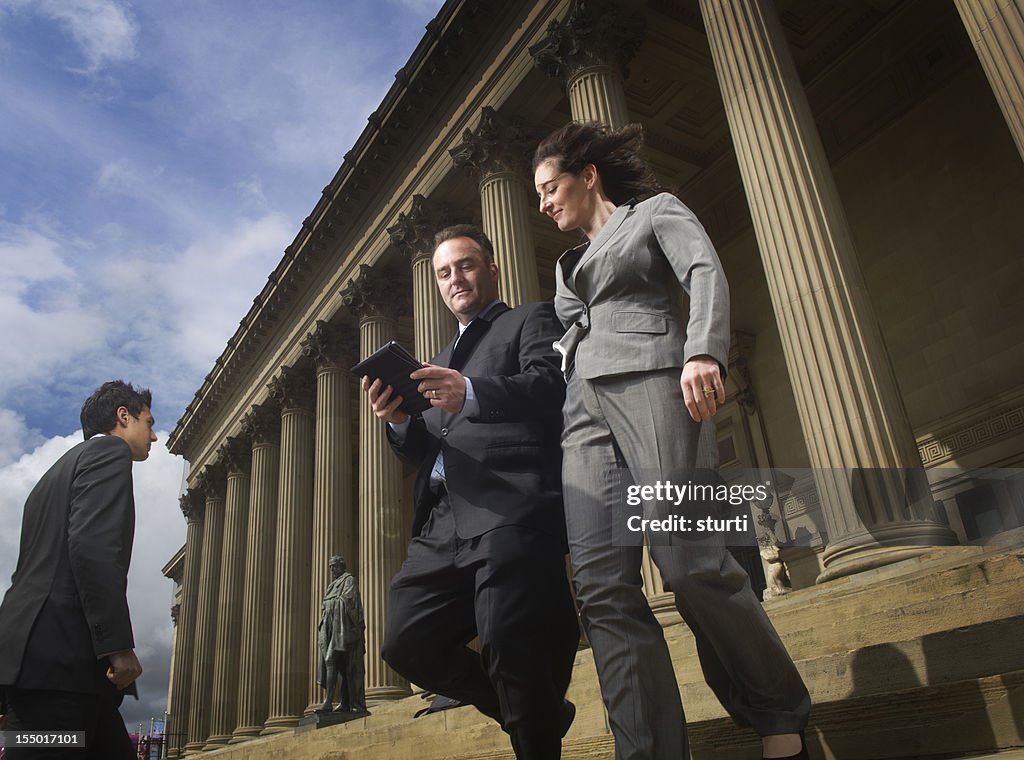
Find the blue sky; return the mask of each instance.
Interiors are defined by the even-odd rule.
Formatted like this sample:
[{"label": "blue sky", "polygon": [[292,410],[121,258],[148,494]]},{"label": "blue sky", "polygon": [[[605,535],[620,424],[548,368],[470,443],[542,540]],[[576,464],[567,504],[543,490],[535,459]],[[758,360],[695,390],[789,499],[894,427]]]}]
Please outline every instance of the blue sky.
[{"label": "blue sky", "polygon": [[[116,376],[151,388],[162,443],[320,195],[441,5],[441,0],[138,1],[118,0],[0,0],[0,390],[0,592],[6,590],[16,557],[21,506],[35,479],[76,440],[80,402],[101,382]],[[143,666],[143,701],[123,708],[129,725],[162,713],[166,689],[171,585],[158,570],[184,540],[184,523],[176,503],[185,463],[159,447],[135,472],[139,518],[131,580],[132,610]]]}]

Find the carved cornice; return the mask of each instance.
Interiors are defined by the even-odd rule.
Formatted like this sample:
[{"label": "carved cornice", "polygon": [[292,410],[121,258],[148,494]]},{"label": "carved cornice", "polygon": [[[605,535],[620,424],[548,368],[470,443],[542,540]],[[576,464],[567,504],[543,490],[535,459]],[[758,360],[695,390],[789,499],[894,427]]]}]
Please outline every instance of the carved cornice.
[{"label": "carved cornice", "polygon": [[223,499],[226,491],[226,472],[223,466],[214,464],[205,466],[195,479],[195,490],[200,493],[204,494],[207,499]]},{"label": "carved cornice", "polygon": [[324,321],[318,319],[315,329],[301,341],[302,354],[311,360],[317,369],[345,367],[355,363],[358,352],[358,335],[349,327],[345,327]]},{"label": "carved cornice", "polygon": [[411,311],[411,283],[377,267],[363,264],[357,277],[351,279],[341,292],[342,300],[345,306],[359,319],[379,317],[395,319]]},{"label": "carved cornice", "polygon": [[481,111],[480,121],[476,130],[465,129],[462,144],[449,151],[455,166],[482,181],[488,175],[503,171],[525,172],[529,164],[530,157],[537,141],[537,135],[526,129],[520,120],[502,115],[489,106],[484,106]]},{"label": "carved cornice", "polygon": [[271,444],[278,443],[280,432],[280,410],[264,406],[255,406],[242,418],[240,427],[243,436],[249,439],[255,444]]},{"label": "carved cornice", "polygon": [[179,506],[187,522],[197,522],[202,520],[205,507],[205,500],[200,492],[195,489],[187,489],[179,498]]},{"label": "carved cornice", "polygon": [[461,220],[457,209],[448,203],[433,201],[417,193],[413,198],[412,206],[408,214],[399,213],[398,221],[387,230],[393,244],[407,256],[414,260],[423,255],[429,255],[433,252],[435,235],[440,230]]},{"label": "carved cornice", "polygon": [[564,20],[552,20],[544,38],[529,49],[536,65],[549,76],[560,79],[564,87],[582,70],[596,66],[609,66],[617,70],[625,80],[628,76],[628,66],[643,41],[645,23],[636,13],[622,10],[617,3],[606,0],[575,0]]},{"label": "carved cornice", "polygon": [[228,437],[218,450],[218,462],[225,467],[228,475],[248,474],[250,470],[252,454],[251,442],[248,438],[234,437]]}]

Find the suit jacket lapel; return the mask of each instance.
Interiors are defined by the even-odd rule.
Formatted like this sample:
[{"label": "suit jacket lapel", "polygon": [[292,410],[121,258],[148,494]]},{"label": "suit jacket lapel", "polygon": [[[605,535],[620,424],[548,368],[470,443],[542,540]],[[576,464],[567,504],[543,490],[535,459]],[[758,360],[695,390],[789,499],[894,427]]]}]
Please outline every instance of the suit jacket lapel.
[{"label": "suit jacket lapel", "polygon": [[635,202],[631,200],[615,209],[597,236],[583,253],[568,279],[568,283],[574,292],[578,292],[575,285],[579,273],[587,263],[606,248],[608,243],[627,217],[632,213]]},{"label": "suit jacket lapel", "polygon": [[492,320],[510,308],[505,304],[498,301],[485,316],[476,318],[472,321],[456,344],[447,367],[460,371],[465,365],[476,346],[491,326]]}]

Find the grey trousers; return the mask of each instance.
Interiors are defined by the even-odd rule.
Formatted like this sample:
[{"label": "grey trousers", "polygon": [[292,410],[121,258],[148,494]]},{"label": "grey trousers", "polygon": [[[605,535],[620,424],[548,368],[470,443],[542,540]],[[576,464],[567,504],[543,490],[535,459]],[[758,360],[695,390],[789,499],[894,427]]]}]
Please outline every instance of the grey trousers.
[{"label": "grey trousers", "polygon": [[[648,603],[641,582],[642,546],[614,545],[613,530],[620,536],[622,510],[616,509],[628,485],[690,471],[696,466],[702,425],[689,418],[679,386],[680,368],[591,380],[570,378],[564,410],[563,475],[566,518],[575,585],[585,628],[592,646],[603,697],[615,741],[617,760],[665,760],[689,757],[684,714],[670,656],[662,631]],[[651,546],[652,556],[681,616],[693,632],[705,680],[737,724],[751,727],[761,736],[796,732],[806,727],[810,697],[792,661],[751,588],[748,577],[723,545],[696,544],[674,536],[669,543],[663,534]],[[713,464],[713,436],[700,446],[704,467]]]}]

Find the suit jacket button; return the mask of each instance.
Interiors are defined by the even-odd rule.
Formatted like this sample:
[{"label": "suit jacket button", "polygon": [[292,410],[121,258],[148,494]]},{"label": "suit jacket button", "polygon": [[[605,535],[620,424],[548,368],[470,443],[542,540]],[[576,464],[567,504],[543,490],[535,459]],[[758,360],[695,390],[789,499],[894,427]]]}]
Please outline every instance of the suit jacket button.
[{"label": "suit jacket button", "polygon": [[443,436],[447,436],[448,434],[448,428],[445,427],[441,429],[441,435]]}]

